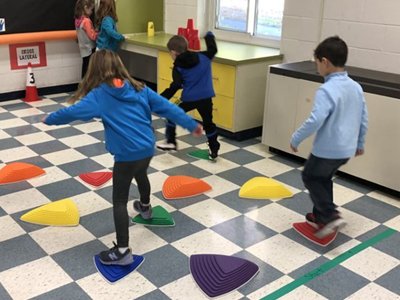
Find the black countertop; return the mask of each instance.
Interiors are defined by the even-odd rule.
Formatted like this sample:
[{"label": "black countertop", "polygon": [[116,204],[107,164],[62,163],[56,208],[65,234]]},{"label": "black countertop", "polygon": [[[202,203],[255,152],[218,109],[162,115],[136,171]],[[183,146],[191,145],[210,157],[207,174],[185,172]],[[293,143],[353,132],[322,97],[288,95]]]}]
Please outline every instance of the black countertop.
[{"label": "black countertop", "polygon": [[[400,99],[400,75],[398,74],[377,71],[355,67],[346,66],[346,70],[351,78],[358,82],[363,88],[364,92],[386,96]],[[270,73],[317,82],[323,83],[324,81],[323,77],[318,74],[315,63],[311,61],[303,61],[294,63],[278,64],[270,66]]]}]

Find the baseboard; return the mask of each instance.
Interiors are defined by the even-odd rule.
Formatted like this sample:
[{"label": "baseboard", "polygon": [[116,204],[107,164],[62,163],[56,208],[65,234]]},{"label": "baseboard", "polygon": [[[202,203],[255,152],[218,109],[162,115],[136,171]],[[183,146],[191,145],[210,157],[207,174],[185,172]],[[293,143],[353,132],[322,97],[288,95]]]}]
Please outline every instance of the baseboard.
[{"label": "baseboard", "polygon": [[[71,92],[75,91],[77,89],[78,83],[74,83],[76,84],[71,84],[63,85],[48,87],[38,88],[38,95],[41,96],[52,94]],[[5,93],[0,94],[0,101],[6,101],[10,100],[21,99],[25,97],[25,90],[21,90],[23,91],[16,91]]]}]

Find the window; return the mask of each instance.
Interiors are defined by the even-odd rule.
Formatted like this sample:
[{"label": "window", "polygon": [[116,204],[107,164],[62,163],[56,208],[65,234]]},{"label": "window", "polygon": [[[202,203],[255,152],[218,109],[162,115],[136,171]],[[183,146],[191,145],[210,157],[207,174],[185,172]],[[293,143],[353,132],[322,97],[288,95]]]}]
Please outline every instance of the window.
[{"label": "window", "polygon": [[213,8],[215,12],[215,19],[213,23],[216,30],[225,31],[224,35],[235,34],[249,35],[250,38],[279,41],[281,37],[282,18],[283,16],[284,0],[216,0]]}]

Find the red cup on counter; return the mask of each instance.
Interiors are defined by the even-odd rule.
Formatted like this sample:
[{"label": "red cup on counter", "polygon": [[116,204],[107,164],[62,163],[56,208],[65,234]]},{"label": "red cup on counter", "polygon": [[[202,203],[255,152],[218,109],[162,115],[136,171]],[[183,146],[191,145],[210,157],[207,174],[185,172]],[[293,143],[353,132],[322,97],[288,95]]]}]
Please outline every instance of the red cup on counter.
[{"label": "red cup on counter", "polygon": [[179,27],[178,30],[177,35],[179,35],[184,36],[185,30],[185,28]]},{"label": "red cup on counter", "polygon": [[194,29],[194,23],[193,19],[188,19],[187,22],[187,28],[190,29]]}]

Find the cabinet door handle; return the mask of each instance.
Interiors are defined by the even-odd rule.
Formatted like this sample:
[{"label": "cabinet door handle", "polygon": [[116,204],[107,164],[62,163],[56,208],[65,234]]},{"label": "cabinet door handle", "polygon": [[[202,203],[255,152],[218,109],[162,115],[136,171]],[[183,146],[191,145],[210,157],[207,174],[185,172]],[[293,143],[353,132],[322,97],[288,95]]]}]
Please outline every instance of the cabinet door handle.
[{"label": "cabinet door handle", "polygon": [[213,80],[218,81],[219,81],[219,77],[212,77]]}]

